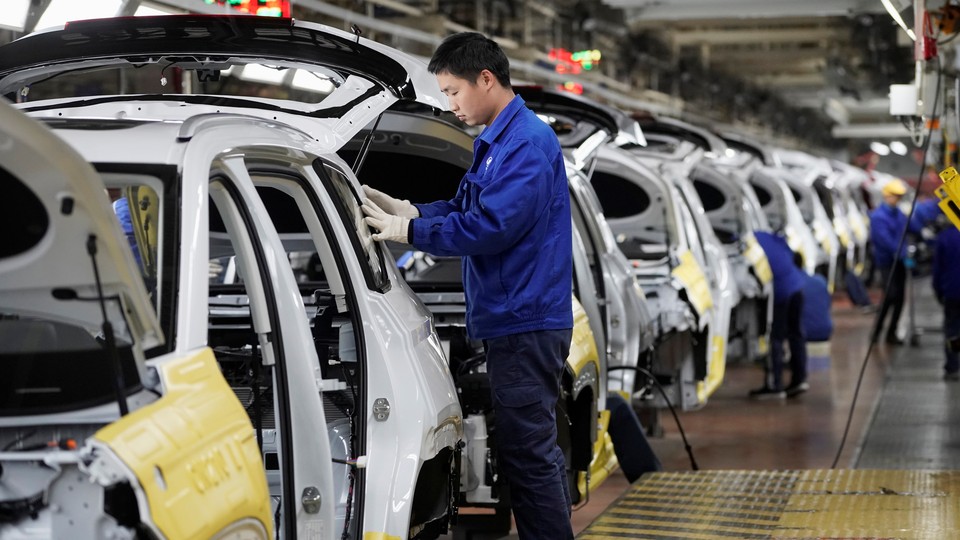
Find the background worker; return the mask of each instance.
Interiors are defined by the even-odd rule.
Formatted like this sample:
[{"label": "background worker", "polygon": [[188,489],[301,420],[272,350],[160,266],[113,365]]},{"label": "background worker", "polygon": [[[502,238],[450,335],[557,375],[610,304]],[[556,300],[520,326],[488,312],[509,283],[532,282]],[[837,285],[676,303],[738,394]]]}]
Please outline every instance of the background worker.
[{"label": "background worker", "polygon": [[[807,276],[795,263],[795,255],[783,237],[778,234],[758,231],[754,235],[766,254],[773,276],[774,286],[773,299],[774,303],[769,360],[765,366],[765,380],[763,386],[749,392],[749,396],[755,399],[780,399],[801,394],[809,388],[807,381],[807,361],[806,340],[802,324],[804,299],[803,291]],[[785,340],[789,342],[791,374],[790,385],[785,388],[782,379]]]},{"label": "background worker", "polygon": [[945,355],[944,374],[945,380],[960,381],[960,361],[956,348],[960,332],[960,231],[950,223],[946,223],[936,237],[932,269],[932,284],[938,301],[943,309],[943,327]]},{"label": "background worker", "polygon": [[906,242],[896,251],[907,225],[907,219],[897,206],[906,191],[906,186],[900,179],[893,179],[882,187],[883,204],[870,213],[870,236],[873,247],[874,266],[880,271],[882,287],[889,286],[878,317],[871,342],[875,342],[882,332],[887,315],[890,314],[890,321],[887,327],[885,340],[887,344],[900,345],[904,342],[896,333],[904,301],[906,269],[904,263],[906,256]]},{"label": "background worker", "polygon": [[561,373],[569,350],[572,331],[572,238],[568,188],[561,148],[553,130],[536,116],[511,89],[508,59],[496,43],[477,33],[458,33],[443,40],[428,65],[449,101],[451,111],[468,126],[486,126],[474,143],[474,159],[453,200],[414,205],[364,186],[366,222],[379,231],[373,238],[408,243],[420,250],[437,255],[463,255],[463,272],[467,306],[467,327],[470,338],[483,340],[493,401],[499,464],[509,483],[511,502],[520,539],[572,540],[571,507],[563,454],[558,446],[555,413]]}]

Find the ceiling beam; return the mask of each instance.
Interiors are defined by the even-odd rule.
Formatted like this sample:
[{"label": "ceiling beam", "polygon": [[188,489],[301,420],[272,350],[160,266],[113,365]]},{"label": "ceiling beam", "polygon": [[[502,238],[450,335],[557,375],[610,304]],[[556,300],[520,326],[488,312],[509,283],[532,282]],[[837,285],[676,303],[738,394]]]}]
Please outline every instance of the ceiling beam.
[{"label": "ceiling beam", "polygon": [[892,123],[866,123],[834,126],[831,131],[834,138],[855,138],[860,139],[889,138],[894,138],[907,137],[911,135],[909,131],[903,124],[891,122]]},{"label": "ceiling beam", "polygon": [[755,75],[745,74],[740,74],[746,79],[758,85],[766,87],[782,87],[786,88],[805,87],[822,87],[828,84],[822,73],[807,73],[805,74],[759,74]]},{"label": "ceiling beam", "polygon": [[637,15],[647,20],[670,21],[710,18],[717,18],[721,19],[734,17],[744,19],[772,18],[814,16],[820,17],[839,16],[847,16],[853,13],[874,12],[884,12],[884,7],[879,0],[694,0],[603,0],[612,7],[637,9]]},{"label": "ceiling beam", "polygon": [[[825,56],[834,51],[830,49],[809,47],[811,48],[775,48],[771,49],[751,48],[718,51],[716,50],[711,51],[710,62],[712,66],[726,65],[767,66],[777,71],[803,71],[814,67],[818,68],[826,63]],[[836,52],[846,58],[854,57],[852,52],[838,49]]]},{"label": "ceiling beam", "polygon": [[[643,28],[673,30],[695,32],[704,29],[749,30],[761,25],[786,29],[795,28],[826,27],[846,27],[847,17],[816,17],[812,16],[781,18],[729,18],[735,16],[729,14],[723,18],[704,18],[698,17],[689,19],[670,21],[655,20],[643,18],[632,19],[628,21],[633,27],[639,29]],[[626,14],[630,16],[643,13],[638,9],[627,9]]]},{"label": "ceiling beam", "polygon": [[848,28],[828,27],[785,28],[767,27],[757,27],[749,29],[739,28],[732,29],[708,28],[686,31],[678,29],[670,34],[669,40],[674,45],[680,47],[695,45],[706,44],[713,46],[722,45],[800,43],[813,43],[825,41],[838,41],[849,39],[850,33]]}]

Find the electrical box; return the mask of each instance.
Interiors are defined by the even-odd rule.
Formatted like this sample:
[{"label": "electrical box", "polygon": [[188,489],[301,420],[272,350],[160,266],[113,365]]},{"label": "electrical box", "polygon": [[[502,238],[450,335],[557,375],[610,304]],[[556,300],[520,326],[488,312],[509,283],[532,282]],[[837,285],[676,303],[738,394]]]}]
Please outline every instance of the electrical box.
[{"label": "electrical box", "polygon": [[895,84],[890,86],[890,91],[889,95],[890,101],[890,114],[893,116],[918,116],[918,94],[916,85],[912,84]]}]

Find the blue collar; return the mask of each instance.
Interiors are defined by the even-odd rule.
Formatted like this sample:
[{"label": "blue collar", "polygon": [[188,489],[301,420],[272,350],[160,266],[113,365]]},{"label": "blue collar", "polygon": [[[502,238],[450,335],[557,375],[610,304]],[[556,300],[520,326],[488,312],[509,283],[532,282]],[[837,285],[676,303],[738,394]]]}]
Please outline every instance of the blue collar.
[{"label": "blue collar", "polygon": [[498,115],[492,124],[486,127],[477,138],[486,143],[490,144],[506,129],[510,122],[525,106],[525,101],[518,95],[516,95]]}]

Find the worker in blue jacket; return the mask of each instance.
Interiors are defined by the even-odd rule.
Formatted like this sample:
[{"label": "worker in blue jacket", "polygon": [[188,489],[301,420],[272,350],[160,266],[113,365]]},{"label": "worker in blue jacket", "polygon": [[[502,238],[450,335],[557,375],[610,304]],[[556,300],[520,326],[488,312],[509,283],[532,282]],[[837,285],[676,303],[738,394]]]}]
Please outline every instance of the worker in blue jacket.
[{"label": "worker in blue jacket", "polygon": [[[780,399],[796,396],[808,390],[806,340],[802,323],[804,304],[804,287],[807,276],[798,266],[795,261],[795,254],[782,235],[768,232],[758,231],[754,235],[764,251],[773,275],[774,288],[773,297],[774,302],[769,361],[766,366],[764,385],[750,392],[750,396],[755,399]],[[782,377],[784,358],[784,340],[789,342],[790,354],[791,378],[789,386],[784,387]]]},{"label": "worker in blue jacket", "polygon": [[452,200],[413,205],[364,186],[366,222],[379,232],[373,238],[407,243],[434,255],[462,255],[468,332],[472,338],[483,340],[493,400],[499,464],[509,483],[512,506],[520,539],[572,540],[571,507],[563,455],[557,444],[555,409],[562,370],[569,350],[572,328],[572,230],[567,181],[560,143],[551,128],[537,117],[512,90],[507,57],[496,43],[478,33],[458,33],[443,40],[428,65],[449,101],[451,110],[465,124],[486,126],[474,143],[474,160]]},{"label": "worker in blue jacket", "polygon": [[900,345],[904,342],[896,333],[904,302],[906,270],[905,263],[907,246],[905,240],[898,253],[898,246],[907,226],[907,218],[897,206],[906,191],[906,186],[900,179],[893,179],[882,187],[883,203],[870,214],[870,237],[873,248],[874,265],[880,270],[883,287],[889,285],[876,325],[872,341],[876,340],[882,331],[886,317],[890,313],[890,320],[885,339],[887,344]]},{"label": "worker in blue jacket", "polygon": [[935,243],[932,273],[933,286],[936,296],[943,309],[943,328],[946,360],[944,366],[944,378],[948,380],[960,380],[960,359],[956,350],[956,343],[960,337],[960,230],[948,223],[937,235]]}]

